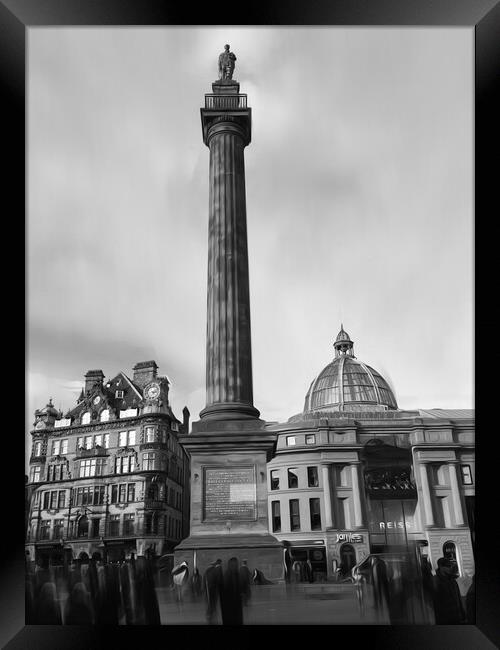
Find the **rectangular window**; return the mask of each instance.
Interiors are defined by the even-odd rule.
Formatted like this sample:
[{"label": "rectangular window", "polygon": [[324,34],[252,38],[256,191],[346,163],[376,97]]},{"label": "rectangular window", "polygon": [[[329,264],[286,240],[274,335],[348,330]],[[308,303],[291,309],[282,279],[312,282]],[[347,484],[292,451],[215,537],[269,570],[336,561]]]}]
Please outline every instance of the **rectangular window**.
[{"label": "rectangular window", "polygon": [[148,452],[143,454],[143,470],[154,470],[155,468],[155,453],[153,452]]},{"label": "rectangular window", "polygon": [[49,493],[51,494],[50,501],[50,508],[52,509],[56,509],[57,507],[57,502],[58,494],[56,491]]},{"label": "rectangular window", "polygon": [[[80,469],[79,476],[80,478],[85,477],[90,477],[91,475],[91,459],[87,459],[85,460],[80,461]],[[95,463],[95,458],[94,460],[94,465]]]},{"label": "rectangular window", "polygon": [[464,485],[472,485],[473,483],[471,468],[471,466],[467,464],[463,464],[462,466],[461,464],[462,481]]},{"label": "rectangular window", "polygon": [[297,468],[290,468],[287,470],[288,478],[288,488],[297,488],[298,486],[298,479]]},{"label": "rectangular window", "polygon": [[132,446],[136,444],[136,431],[134,430],[132,430],[128,432],[128,442],[129,446]]},{"label": "rectangular window", "polygon": [[59,455],[60,453],[60,449],[61,441],[59,440],[54,440],[52,444],[52,455]]},{"label": "rectangular window", "polygon": [[63,491],[59,491],[58,496],[58,508],[60,509],[65,507],[65,499],[66,493],[63,489]]},{"label": "rectangular window", "polygon": [[53,535],[53,539],[60,539],[63,537],[64,525],[64,519],[55,519],[54,522]]},{"label": "rectangular window", "polygon": [[62,440],[61,441],[61,447],[60,454],[62,455],[66,455],[68,452],[68,440],[66,439]]},{"label": "rectangular window", "polygon": [[49,508],[50,492],[44,492],[43,495],[43,509],[47,509]]},{"label": "rectangular window", "polygon": [[119,502],[122,503],[126,501],[126,484],[120,484],[119,487]]},{"label": "rectangular window", "polygon": [[318,497],[309,499],[310,510],[310,514],[311,530],[321,530],[320,500]]},{"label": "rectangular window", "polygon": [[41,474],[41,468],[40,466],[36,466],[31,468],[30,473],[30,481],[33,482],[40,482]]},{"label": "rectangular window", "polygon": [[91,533],[91,537],[95,538],[99,537],[100,518],[95,518],[91,520],[92,524]]},{"label": "rectangular window", "polygon": [[155,428],[150,426],[146,426],[148,427],[145,427],[145,431],[144,438],[146,443],[154,442],[155,440]]},{"label": "rectangular window", "polygon": [[296,444],[296,437],[294,436],[289,436],[286,438],[286,442],[287,446],[295,446]]},{"label": "rectangular window", "polygon": [[88,449],[86,450],[92,449],[93,443],[93,436],[86,436],[85,439],[85,449]]},{"label": "rectangular window", "polygon": [[279,490],[280,488],[280,474],[279,469],[272,469],[271,472],[271,490]]},{"label": "rectangular window", "polygon": [[300,518],[299,503],[298,499],[291,499],[289,503],[290,513],[290,527],[291,531],[300,530]]},{"label": "rectangular window", "polygon": [[50,531],[50,520],[42,520],[40,526],[40,539],[45,540],[49,539]]},{"label": "rectangular window", "polygon": [[130,502],[134,502],[135,500],[135,483],[130,483],[129,485],[128,483],[127,501]]},{"label": "rectangular window", "polygon": [[305,437],[305,441],[307,445],[314,445],[315,443],[315,435],[313,434],[307,434]]},{"label": "rectangular window", "polygon": [[129,473],[130,469],[130,457],[126,456],[127,457],[122,457],[122,473]]},{"label": "rectangular window", "polygon": [[34,455],[36,456],[40,456],[41,454],[42,445],[41,441],[37,441],[34,446]]},{"label": "rectangular window", "polygon": [[95,436],[94,440],[94,444],[96,447],[98,446],[102,447],[102,434],[99,434]]},{"label": "rectangular window", "polygon": [[47,479],[48,481],[52,481],[53,480],[54,468],[52,465],[49,465],[47,469]]},{"label": "rectangular window", "polygon": [[105,487],[103,486],[98,486],[94,487],[94,493],[93,504],[96,505],[102,505],[104,502],[104,497]]},{"label": "rectangular window", "polygon": [[125,447],[127,444],[127,433],[126,431],[122,431],[120,432],[119,433],[119,447]]},{"label": "rectangular window", "polygon": [[315,466],[311,467],[307,467],[308,483],[308,487],[318,487],[319,483],[318,482],[318,468]]},{"label": "rectangular window", "polygon": [[120,515],[110,515],[109,520],[109,535],[112,536],[119,536]]},{"label": "rectangular window", "polygon": [[33,501],[33,505],[34,507],[38,507],[40,498],[40,492],[35,492],[34,494]]},{"label": "rectangular window", "polygon": [[111,434],[108,433],[104,434],[104,448],[106,448],[106,449],[110,447],[110,435]]},{"label": "rectangular window", "polygon": [[78,437],[77,440],[77,449],[85,448],[84,447],[84,438],[82,437]]},{"label": "rectangular window", "polygon": [[118,499],[118,485],[114,484],[116,485],[112,485],[111,490],[111,502],[112,504],[117,503]]},{"label": "rectangular window", "polygon": [[134,529],[135,515],[132,513],[128,513],[124,515],[124,523],[123,534],[126,535],[133,535],[134,533]]},{"label": "rectangular window", "polygon": [[115,393],[115,399],[123,399],[124,393],[124,391],[122,390],[116,390]]},{"label": "rectangular window", "polygon": [[272,501],[271,505],[272,519],[272,528],[273,532],[280,532],[281,530],[280,501]]}]

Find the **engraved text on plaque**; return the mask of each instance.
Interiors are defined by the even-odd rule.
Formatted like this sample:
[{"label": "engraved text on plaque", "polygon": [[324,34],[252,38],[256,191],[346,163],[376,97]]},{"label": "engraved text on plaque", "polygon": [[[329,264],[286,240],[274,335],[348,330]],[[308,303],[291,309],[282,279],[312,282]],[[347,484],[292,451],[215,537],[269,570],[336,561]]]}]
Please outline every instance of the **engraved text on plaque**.
[{"label": "engraved text on plaque", "polygon": [[205,468],[204,511],[204,517],[205,521],[241,520],[256,519],[256,487],[254,467],[225,467],[223,468]]}]

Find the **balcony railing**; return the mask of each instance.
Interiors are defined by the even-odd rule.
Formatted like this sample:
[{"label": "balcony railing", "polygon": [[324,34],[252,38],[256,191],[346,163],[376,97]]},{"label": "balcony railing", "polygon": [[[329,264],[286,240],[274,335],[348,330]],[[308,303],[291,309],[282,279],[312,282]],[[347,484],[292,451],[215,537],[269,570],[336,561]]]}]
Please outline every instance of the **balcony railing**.
[{"label": "balcony railing", "polygon": [[85,458],[99,456],[105,456],[109,455],[107,448],[100,446],[96,446],[89,449],[81,447],[77,449],[76,454],[76,458]]},{"label": "balcony railing", "polygon": [[218,94],[205,94],[205,109],[223,110],[232,109],[230,110],[247,109],[247,94],[242,94],[220,95]]}]

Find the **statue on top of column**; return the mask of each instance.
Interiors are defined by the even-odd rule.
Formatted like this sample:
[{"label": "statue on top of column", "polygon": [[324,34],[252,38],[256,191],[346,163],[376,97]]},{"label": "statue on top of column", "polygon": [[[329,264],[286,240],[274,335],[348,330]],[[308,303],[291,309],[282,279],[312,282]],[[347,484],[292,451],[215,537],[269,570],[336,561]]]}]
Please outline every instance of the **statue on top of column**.
[{"label": "statue on top of column", "polygon": [[230,46],[231,45],[227,44],[224,46],[225,50],[219,56],[218,62],[219,72],[219,79],[224,80],[226,79],[231,80],[234,71],[236,58],[235,54],[230,51]]}]

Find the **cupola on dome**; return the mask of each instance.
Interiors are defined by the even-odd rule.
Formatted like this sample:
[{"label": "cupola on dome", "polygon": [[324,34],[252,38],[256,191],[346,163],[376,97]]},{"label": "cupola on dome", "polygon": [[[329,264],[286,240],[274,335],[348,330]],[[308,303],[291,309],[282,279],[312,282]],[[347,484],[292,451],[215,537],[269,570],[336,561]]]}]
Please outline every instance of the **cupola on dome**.
[{"label": "cupola on dome", "polygon": [[341,324],[341,329],[334,342],[335,357],[317,376],[311,384],[305,398],[304,413],[327,411],[370,411],[397,410],[398,406],[393,392],[384,378],[378,372],[355,357],[353,350],[353,342]]}]

